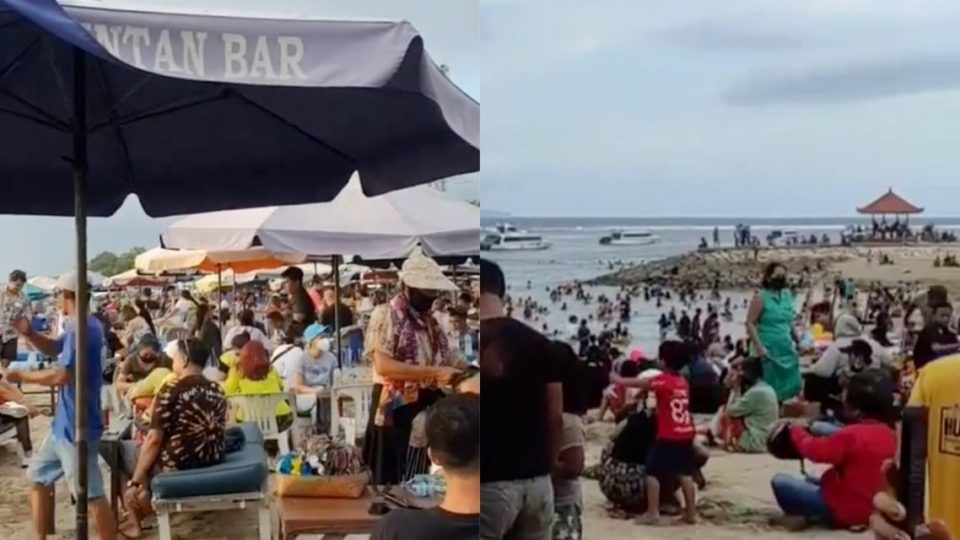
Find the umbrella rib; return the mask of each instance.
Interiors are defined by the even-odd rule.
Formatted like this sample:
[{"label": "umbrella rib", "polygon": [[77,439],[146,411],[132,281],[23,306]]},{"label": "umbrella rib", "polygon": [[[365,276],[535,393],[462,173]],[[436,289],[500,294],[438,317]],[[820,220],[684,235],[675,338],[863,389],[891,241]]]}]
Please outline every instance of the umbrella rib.
[{"label": "umbrella rib", "polygon": [[56,64],[53,53],[52,47],[47,46],[47,58],[50,64],[50,68],[59,89],[61,97],[63,101],[63,106],[64,110],[70,110],[70,102],[64,82],[61,77],[61,71]]},{"label": "umbrella rib", "polygon": [[66,128],[58,123],[54,123],[44,118],[33,116],[22,112],[0,107],[0,113],[3,113],[18,117],[33,122],[62,131],[67,131]]},{"label": "umbrella rib", "polygon": [[[35,120],[44,119],[43,125],[52,126],[64,131],[68,131],[71,129],[69,124],[51,115],[44,110],[9,90],[3,87],[0,92],[15,101],[29,109],[38,116],[36,117],[24,114],[16,114],[20,117]],[[11,110],[4,110],[14,115],[15,113]]]},{"label": "umbrella rib", "polygon": [[28,44],[11,60],[9,64],[0,71],[0,80],[14,70],[18,65],[20,61],[35,45],[41,38],[36,38]]},{"label": "umbrella rib", "polygon": [[149,110],[136,113],[122,119],[116,119],[116,121],[107,120],[94,125],[90,131],[93,132],[112,124],[121,125],[125,125],[158,116],[175,112],[192,107],[223,99],[226,97],[222,92],[216,95],[200,99],[190,99]]},{"label": "umbrella rib", "polygon": [[[114,122],[110,122],[114,127],[114,132],[121,150],[123,160],[128,177],[127,179],[130,184],[134,184],[134,176],[132,160],[130,159],[129,148],[126,141],[119,123]],[[95,65],[96,78],[107,101],[112,103],[113,99],[112,90],[106,77],[99,65]],[[106,115],[108,122],[112,120],[116,120],[116,107],[111,107]]]},{"label": "umbrella rib", "polygon": [[306,131],[302,128],[257,102],[232,89],[227,89],[228,92],[236,96],[241,100],[270,116],[304,136],[319,145],[327,149],[352,163],[356,163],[357,160],[323,140]]}]

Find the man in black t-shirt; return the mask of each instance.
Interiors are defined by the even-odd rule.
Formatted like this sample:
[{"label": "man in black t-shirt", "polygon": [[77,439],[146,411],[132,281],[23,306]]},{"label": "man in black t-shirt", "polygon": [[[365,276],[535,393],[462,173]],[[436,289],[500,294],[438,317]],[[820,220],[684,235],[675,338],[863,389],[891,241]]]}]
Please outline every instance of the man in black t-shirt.
[{"label": "man in black t-shirt", "polygon": [[291,324],[301,331],[315,322],[317,322],[316,309],[308,293],[303,285],[303,281],[304,273],[299,267],[288,267],[281,275],[285,280],[286,291],[289,297],[293,313]]},{"label": "man in black t-shirt", "polygon": [[446,493],[439,507],[428,510],[401,509],[392,511],[379,522],[370,540],[475,540],[479,534],[479,516],[481,505],[479,494],[480,476],[480,397],[475,394],[455,394],[439,400],[429,409],[425,424],[428,452],[431,462],[441,467],[446,480]]},{"label": "man in black t-shirt", "polygon": [[959,337],[948,328],[953,314],[952,306],[944,301],[931,306],[931,320],[927,321],[925,326],[918,336],[915,344],[913,356],[915,366],[918,370],[931,361],[956,352],[960,349]]},{"label": "man in black t-shirt", "polygon": [[499,267],[490,261],[480,260],[481,282],[480,315],[481,320],[480,365],[484,395],[484,419],[481,423],[481,494],[480,539],[522,538],[528,540],[549,540],[552,536],[552,525],[554,517],[553,490],[550,473],[559,452],[561,428],[562,396],[561,378],[556,363],[554,346],[547,338],[523,323],[504,316],[505,279]]}]

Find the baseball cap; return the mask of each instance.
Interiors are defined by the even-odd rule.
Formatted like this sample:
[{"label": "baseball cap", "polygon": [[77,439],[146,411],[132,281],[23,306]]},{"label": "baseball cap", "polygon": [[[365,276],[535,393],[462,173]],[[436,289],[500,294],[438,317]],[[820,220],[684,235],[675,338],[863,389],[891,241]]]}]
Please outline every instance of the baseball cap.
[{"label": "baseball cap", "polygon": [[304,330],[303,335],[304,343],[308,343],[321,336],[329,335],[331,331],[330,327],[328,326],[317,323],[313,323]]}]

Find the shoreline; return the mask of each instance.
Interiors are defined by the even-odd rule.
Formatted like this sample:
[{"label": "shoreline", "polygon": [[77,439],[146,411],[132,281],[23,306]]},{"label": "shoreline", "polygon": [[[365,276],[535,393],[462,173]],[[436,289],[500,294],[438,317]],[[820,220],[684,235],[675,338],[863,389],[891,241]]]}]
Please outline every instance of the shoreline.
[{"label": "shoreline", "polygon": [[[587,286],[630,286],[659,285],[673,288],[685,284],[691,284],[700,288],[711,288],[717,283],[722,290],[749,290],[757,287],[764,267],[774,261],[784,264],[791,275],[803,275],[806,286],[841,276],[853,278],[859,286],[866,284],[899,285],[906,283],[921,282],[925,285],[937,284],[946,286],[953,294],[960,294],[960,267],[934,267],[934,259],[960,252],[960,244],[939,245],[829,246],[799,246],[748,248],[723,247],[692,251],[683,254],[623,267],[583,282]],[[878,260],[884,254],[893,264],[881,265]]]}]

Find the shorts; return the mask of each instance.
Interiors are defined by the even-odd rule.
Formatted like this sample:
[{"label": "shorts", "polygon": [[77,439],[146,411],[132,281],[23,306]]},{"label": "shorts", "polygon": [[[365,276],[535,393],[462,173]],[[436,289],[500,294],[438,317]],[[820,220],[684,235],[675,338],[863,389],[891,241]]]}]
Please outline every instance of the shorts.
[{"label": "shorts", "polygon": [[[50,435],[44,442],[39,451],[33,456],[27,471],[27,477],[31,482],[49,487],[54,485],[61,477],[66,477],[68,486],[75,497],[78,490],[77,477],[77,450],[75,444],[64,439]],[[98,461],[99,451],[99,440],[88,441],[87,467],[88,475],[88,499],[94,499],[104,497],[104,489]]]},{"label": "shorts", "polygon": [[698,472],[699,468],[692,440],[680,441],[658,440],[653,445],[647,459],[646,468],[646,474],[658,479],[661,483],[673,480],[682,476],[692,476]]}]

